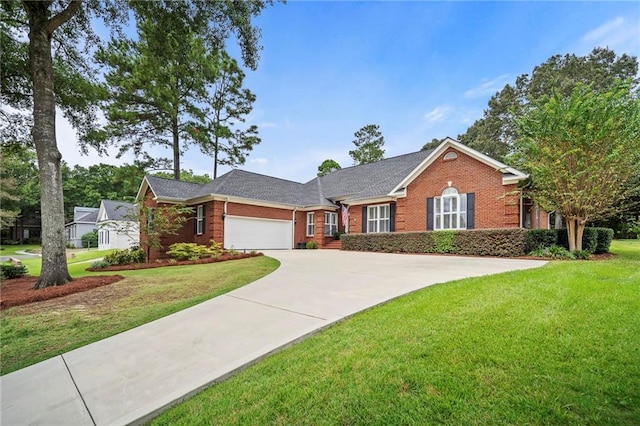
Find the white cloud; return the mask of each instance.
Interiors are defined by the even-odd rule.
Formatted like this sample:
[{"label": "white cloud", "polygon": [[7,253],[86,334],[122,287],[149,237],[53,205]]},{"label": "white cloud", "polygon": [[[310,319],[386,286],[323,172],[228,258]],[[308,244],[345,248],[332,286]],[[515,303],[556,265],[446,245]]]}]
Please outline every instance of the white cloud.
[{"label": "white cloud", "polygon": [[626,53],[636,55],[640,54],[640,27],[637,23],[631,22],[623,17],[619,16],[604,23],[598,27],[588,32],[581,38],[581,42],[585,44],[590,48],[595,47],[607,47],[616,51],[617,54]]},{"label": "white cloud", "polygon": [[439,106],[428,112],[424,116],[425,120],[430,123],[438,123],[444,121],[450,114],[453,110],[453,108],[449,106],[443,105],[444,106]]},{"label": "white cloud", "polygon": [[465,98],[475,98],[487,96],[492,95],[503,88],[508,82],[509,78],[509,74],[504,74],[490,80],[484,79],[480,85],[468,90],[464,94]]},{"label": "white cloud", "polygon": [[263,165],[267,164],[269,160],[266,158],[254,158],[249,160],[250,163]]}]

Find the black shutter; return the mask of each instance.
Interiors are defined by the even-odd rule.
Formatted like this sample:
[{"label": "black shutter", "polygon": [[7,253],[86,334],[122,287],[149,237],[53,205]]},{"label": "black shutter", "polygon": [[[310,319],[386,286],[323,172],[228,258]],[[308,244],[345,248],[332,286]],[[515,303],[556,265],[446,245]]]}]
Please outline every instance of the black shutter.
[{"label": "black shutter", "polygon": [[202,214],[203,218],[202,225],[202,233],[205,234],[206,234],[206,204],[203,204],[202,209]]},{"label": "black shutter", "polygon": [[395,211],[396,203],[391,203],[390,206],[390,232],[395,232]]},{"label": "black shutter", "polygon": [[475,194],[473,193],[467,193],[467,229],[474,229],[475,227],[475,219],[474,215],[475,211]]},{"label": "black shutter", "polygon": [[434,230],[434,199],[435,198],[431,197],[427,199],[427,230]]},{"label": "black shutter", "polygon": [[367,206],[363,206],[362,209],[362,233],[367,233]]},{"label": "black shutter", "polygon": [[198,208],[197,205],[194,209],[194,226],[193,231],[194,229],[194,235],[197,235],[197,222]]}]

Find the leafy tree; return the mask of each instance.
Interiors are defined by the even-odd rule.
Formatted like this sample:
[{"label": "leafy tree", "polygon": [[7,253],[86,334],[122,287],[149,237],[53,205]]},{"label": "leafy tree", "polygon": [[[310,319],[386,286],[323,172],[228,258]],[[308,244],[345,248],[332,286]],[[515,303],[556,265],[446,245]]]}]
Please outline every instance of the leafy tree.
[{"label": "leafy tree", "polygon": [[99,236],[97,231],[91,231],[81,236],[81,241],[83,249],[84,248],[89,248],[93,247],[94,248],[98,247],[98,238]]},{"label": "leafy tree", "polygon": [[630,81],[612,83],[612,88],[605,92],[594,85],[576,85],[567,97],[558,91],[530,106],[523,117],[517,121],[518,130],[523,137],[517,144],[519,157],[525,170],[530,172],[532,181],[531,196],[545,209],[559,211],[566,220],[569,240],[570,250],[582,250],[582,235],[586,223],[601,218],[606,218],[620,209],[620,202],[625,200],[634,190],[632,183],[640,160],[640,103]]},{"label": "leafy tree", "polygon": [[17,143],[5,142],[1,144],[0,175],[0,203],[4,219],[2,228],[11,227],[16,218],[30,217],[39,211],[40,197],[40,189],[38,177],[38,171],[34,149]]},{"label": "leafy tree", "polygon": [[3,161],[0,160],[0,229],[4,229],[12,225],[19,213],[19,210],[15,209],[7,208],[7,204],[13,201],[17,201],[20,199],[15,195],[17,188],[16,180],[6,174],[6,167]]},{"label": "leafy tree", "polygon": [[[636,57],[626,55],[616,56],[614,51],[604,48],[595,48],[588,56],[564,55],[555,55],[534,69],[531,75],[525,74],[518,77],[513,85],[507,84],[502,90],[491,97],[481,119],[477,120],[464,134],[458,136],[459,141],[500,161],[508,161],[509,154],[513,152],[514,142],[521,136],[516,122],[526,111],[527,105],[538,102],[546,96],[551,96],[553,91],[568,97],[577,84],[591,85],[596,92],[607,92],[617,79],[636,79],[638,71],[638,62]],[[638,80],[633,80],[633,85],[637,86]]]},{"label": "leafy tree", "polygon": [[[181,173],[181,180],[188,182],[199,183],[203,184],[211,181],[211,179],[207,174],[201,175],[196,174],[191,170],[183,170]],[[153,176],[170,179],[173,177],[171,174],[164,172],[153,173]]]},{"label": "leafy tree", "polygon": [[197,132],[200,146],[203,153],[213,156],[213,179],[217,177],[218,165],[228,165],[233,166],[245,164],[246,156],[261,140],[258,136],[257,126],[253,125],[244,130],[234,128],[237,124],[245,122],[245,118],[252,110],[256,97],[250,90],[242,88],[245,75],[236,61],[228,56],[225,52],[221,52],[221,56],[218,66],[218,73],[208,98],[209,107],[206,116],[207,125],[202,132]]},{"label": "leafy tree", "polygon": [[340,170],[341,168],[340,164],[335,161],[336,160],[330,159],[326,159],[328,160],[324,160],[318,168],[318,171],[317,176],[319,177],[324,176],[336,170]]},{"label": "leafy tree", "polygon": [[[146,248],[146,259],[150,260],[150,250],[163,248],[162,241],[164,237],[177,234],[184,224],[193,214],[193,209],[179,204],[173,205],[165,205],[158,207],[141,207],[138,217],[142,225],[140,231],[140,239],[141,247]],[[130,225],[123,224],[125,227]]]},{"label": "leafy tree", "polygon": [[202,20],[212,29],[210,36],[222,43],[234,32],[242,49],[243,61],[251,68],[256,68],[259,32],[250,22],[265,6],[265,1],[209,2],[126,2],[122,0],[89,0],[31,1],[3,0],[0,4],[0,39],[3,55],[3,71],[0,78],[0,97],[2,104],[23,111],[31,109],[33,121],[31,134],[37,154],[41,186],[41,211],[48,213],[42,216],[42,232],[43,242],[41,275],[35,287],[39,288],[63,284],[70,281],[65,255],[64,212],[62,185],[61,156],[57,146],[55,119],[57,105],[79,133],[80,139],[100,149],[105,139],[95,134],[97,101],[104,96],[103,87],[95,83],[92,65],[86,53],[101,42],[92,30],[93,18],[100,18],[107,24],[117,29],[117,24],[127,21],[129,5],[135,8],[138,16],[148,16],[140,11],[152,10],[163,5],[181,12],[170,14],[173,20],[191,21]]},{"label": "leafy tree", "polygon": [[384,158],[384,149],[382,149],[384,143],[384,139],[378,125],[371,124],[363,127],[361,129],[354,133],[355,139],[353,142],[356,148],[356,149],[349,151],[349,155],[354,159],[354,165],[359,165],[366,164],[378,161]]},{"label": "leafy tree", "polygon": [[439,146],[442,141],[436,138],[433,138],[431,141],[423,145],[423,146],[420,151],[424,151],[436,148],[438,146]]}]

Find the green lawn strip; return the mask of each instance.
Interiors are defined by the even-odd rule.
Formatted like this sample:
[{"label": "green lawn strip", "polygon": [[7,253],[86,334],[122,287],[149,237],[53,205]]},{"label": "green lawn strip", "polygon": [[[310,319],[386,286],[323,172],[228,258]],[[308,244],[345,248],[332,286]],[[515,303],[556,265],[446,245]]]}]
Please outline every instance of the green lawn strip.
[{"label": "green lawn strip", "polygon": [[2,375],[13,371],[165,316],[225,293],[254,281],[274,271],[280,264],[277,260],[264,256],[211,264],[172,267],[120,272],[127,279],[109,286],[118,286],[126,288],[128,294],[122,298],[110,300],[98,300],[93,304],[66,310],[44,310],[36,314],[23,315],[19,306],[1,311],[2,349]]},{"label": "green lawn strip", "polygon": [[[70,275],[75,278],[90,275],[94,275],[97,273],[91,273],[86,271],[86,268],[90,267],[92,260],[99,259],[103,257],[107,254],[114,251],[113,248],[109,250],[97,250],[76,252],[74,257],[67,260],[68,268]],[[20,259],[20,260],[27,268],[29,275],[35,276],[39,276],[41,272],[42,261],[42,257],[32,257],[34,258]],[[103,275],[106,273],[98,273]]]},{"label": "green lawn strip", "polygon": [[376,425],[469,424],[594,424],[637,425],[640,414],[640,249],[638,240],[613,243],[616,258],[596,262],[574,261],[553,262],[542,268],[463,280],[430,287],[355,316],[212,387],[152,420],[153,425],[243,424],[310,425],[358,424]]},{"label": "green lawn strip", "polygon": [[39,245],[6,245],[2,244],[0,252],[0,256],[12,256],[16,255],[18,251],[38,250],[42,247]]}]

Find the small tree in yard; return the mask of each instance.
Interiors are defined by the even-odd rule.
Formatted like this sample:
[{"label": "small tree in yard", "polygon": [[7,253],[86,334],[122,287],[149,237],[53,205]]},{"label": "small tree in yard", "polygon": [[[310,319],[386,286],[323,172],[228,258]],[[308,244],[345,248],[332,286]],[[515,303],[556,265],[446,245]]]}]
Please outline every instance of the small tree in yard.
[{"label": "small tree in yard", "polygon": [[146,253],[147,261],[149,260],[150,250],[163,248],[162,243],[162,238],[171,235],[177,235],[179,231],[187,220],[193,215],[193,209],[180,205],[169,205],[160,207],[144,207],[140,209],[140,225],[141,223],[140,239],[141,245],[146,246]]},{"label": "small tree in yard", "polygon": [[566,220],[570,251],[582,250],[582,239],[584,227],[587,222],[608,217],[623,208],[621,202],[628,198],[636,189],[632,183],[640,161],[640,103],[636,92],[628,81],[615,83],[609,91],[597,93],[592,86],[579,85],[567,96],[556,93],[537,102],[518,122],[518,127],[523,137],[517,142],[518,156],[523,166],[531,175],[532,185],[530,194],[544,209],[559,211]]}]

